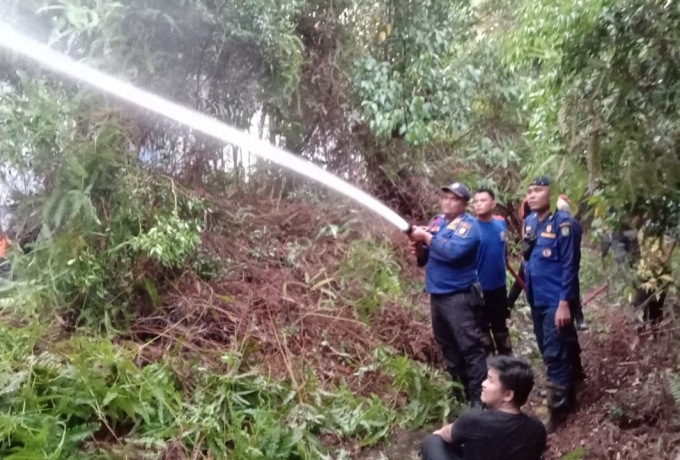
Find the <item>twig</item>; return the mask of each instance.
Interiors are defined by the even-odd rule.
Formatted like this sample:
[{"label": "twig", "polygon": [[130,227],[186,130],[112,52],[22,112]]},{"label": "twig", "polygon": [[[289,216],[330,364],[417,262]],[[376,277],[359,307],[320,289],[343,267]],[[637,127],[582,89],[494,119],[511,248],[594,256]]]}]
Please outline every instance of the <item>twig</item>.
[{"label": "twig", "polygon": [[296,391],[299,400],[302,401],[301,389],[300,388],[295,377],[290,360],[290,356],[286,345],[284,354],[284,347],[281,342],[278,334],[277,325],[273,318],[268,304],[267,306],[267,311],[274,330],[275,337],[277,342],[285,364]]},{"label": "twig", "polygon": [[680,326],[676,327],[666,329],[656,328],[656,327],[651,330],[645,331],[639,333],[637,334],[641,336],[646,335],[651,335],[657,333],[672,332],[678,330],[680,330]]},{"label": "twig", "polygon": [[333,320],[333,321],[338,320],[342,321],[356,324],[361,326],[367,328],[366,324],[359,321],[339,316],[326,315],[312,311],[304,314],[293,323],[293,325],[297,324],[305,318],[309,316],[314,316],[321,317]]}]

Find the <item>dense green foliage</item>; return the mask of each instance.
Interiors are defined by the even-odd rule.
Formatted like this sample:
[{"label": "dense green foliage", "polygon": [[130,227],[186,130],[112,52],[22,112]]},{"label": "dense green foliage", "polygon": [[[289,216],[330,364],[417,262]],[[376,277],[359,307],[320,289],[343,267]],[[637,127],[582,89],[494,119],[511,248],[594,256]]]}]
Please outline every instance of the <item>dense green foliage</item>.
[{"label": "dense green foliage", "polygon": [[526,70],[532,77],[527,92],[532,115],[529,131],[542,158],[559,166],[558,173],[571,182],[572,189],[579,197],[586,191],[588,196],[600,195],[595,201],[601,205],[611,204],[623,209],[654,213],[654,219],[667,227],[677,226],[677,212],[672,204],[678,201],[678,119],[676,103],[679,83],[678,24],[680,12],[676,4],[658,1],[634,0],[630,1],[563,2],[545,1],[527,3],[517,16],[517,26],[508,39],[509,62],[512,68]]},{"label": "dense green foliage", "polygon": [[38,327],[14,328],[3,327],[0,353],[3,359],[0,374],[0,404],[3,408],[0,424],[0,455],[4,458],[155,458],[171,444],[179,442],[179,450],[210,452],[215,458],[226,458],[228,446],[233,458],[299,458],[303,459],[326,458],[325,450],[318,439],[320,434],[360,438],[364,444],[371,444],[385,435],[398,419],[405,426],[419,426],[449,411],[447,399],[442,397],[450,386],[433,381],[431,371],[381,350],[376,350],[377,366],[394,376],[398,385],[409,390],[411,401],[403,410],[397,410],[376,397],[360,398],[343,386],[332,393],[323,390],[310,381],[307,401],[298,400],[294,389],[284,382],[272,382],[263,377],[246,373],[239,366],[241,359],[236,351],[226,351],[221,357],[224,372],[209,372],[207,368],[190,369],[197,363],[184,362],[175,356],[139,368],[136,363],[144,349],[133,343],[116,345],[105,339],[78,337],[53,343],[49,352],[32,353],[47,331]]}]

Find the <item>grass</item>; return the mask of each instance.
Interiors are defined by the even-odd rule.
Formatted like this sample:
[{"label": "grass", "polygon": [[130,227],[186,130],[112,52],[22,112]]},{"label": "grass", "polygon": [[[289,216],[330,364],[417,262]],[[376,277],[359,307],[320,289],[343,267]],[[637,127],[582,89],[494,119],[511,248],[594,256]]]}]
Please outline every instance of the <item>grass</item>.
[{"label": "grass", "polygon": [[[237,351],[226,344],[220,360],[185,354],[177,350],[167,350],[149,363],[142,359],[145,348],[156,345],[124,341],[119,337],[96,334],[86,327],[70,336],[58,327],[40,323],[37,315],[18,328],[10,317],[0,320],[0,448],[0,459],[50,458],[156,458],[168,450],[181,450],[186,458],[285,459],[321,459],[339,455],[345,445],[367,446],[388,440],[395,427],[415,429],[445,422],[460,407],[451,398],[453,384],[445,373],[384,348],[377,348],[368,360],[347,360],[346,366],[365,378],[386,381],[383,394],[354,394],[347,382],[321,385],[312,369],[303,384],[259,374],[256,362],[247,367]],[[390,246],[367,238],[351,244],[337,271],[342,287],[348,288],[339,299],[344,302],[354,298],[365,301],[364,308],[357,308],[357,317],[366,321],[388,301],[409,307],[409,297],[401,290],[405,283],[397,256]],[[216,271],[208,264],[206,270]],[[279,334],[284,336],[285,324]]]},{"label": "grass", "polygon": [[[141,349],[139,345],[80,335],[48,343],[43,340],[49,335],[47,328],[34,325],[18,328],[0,324],[0,404],[3,409],[0,419],[0,457],[7,459],[32,458],[101,458],[107,451],[135,450],[135,458],[154,458],[173,443],[179,442],[187,455],[201,454],[221,458],[325,458],[330,450],[319,441],[324,437],[366,446],[384,440],[395,426],[413,428],[443,421],[450,414],[452,403],[449,394],[452,385],[445,376],[429,367],[381,349],[376,351],[375,369],[394,378],[394,393],[388,398],[354,395],[346,385],[324,390],[314,382],[309,383],[305,400],[300,399],[292,385],[284,381],[274,381],[240,368],[212,368],[197,362],[193,366],[172,356],[139,368],[136,364]],[[396,403],[398,394],[408,394],[407,404],[401,406]],[[101,449],[104,439],[113,443],[110,449]],[[239,362],[225,354],[223,362]]]},{"label": "grass", "polygon": [[[598,287],[608,282],[609,274],[610,271],[603,266],[603,264],[600,253],[587,248],[583,248],[579,276],[582,294],[590,290]],[[610,267],[613,264],[609,263]]]}]

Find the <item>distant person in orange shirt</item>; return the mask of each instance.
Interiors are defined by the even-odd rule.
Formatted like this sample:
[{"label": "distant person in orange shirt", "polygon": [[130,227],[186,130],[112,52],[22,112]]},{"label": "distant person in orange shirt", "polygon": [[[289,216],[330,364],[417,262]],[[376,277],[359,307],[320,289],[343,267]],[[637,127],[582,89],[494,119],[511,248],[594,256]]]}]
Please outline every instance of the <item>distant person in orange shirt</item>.
[{"label": "distant person in orange shirt", "polygon": [[10,269],[9,263],[6,259],[6,255],[10,242],[6,235],[4,233],[0,233],[0,276],[5,276],[9,273]]}]

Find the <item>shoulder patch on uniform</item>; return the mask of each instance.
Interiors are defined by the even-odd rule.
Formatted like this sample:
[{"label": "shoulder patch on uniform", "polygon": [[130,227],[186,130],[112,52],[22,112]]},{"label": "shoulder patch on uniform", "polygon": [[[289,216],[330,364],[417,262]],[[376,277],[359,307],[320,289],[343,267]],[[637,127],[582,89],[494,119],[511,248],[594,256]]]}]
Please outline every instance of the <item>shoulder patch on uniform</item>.
[{"label": "shoulder patch on uniform", "polygon": [[471,225],[465,222],[463,222],[456,231],[456,235],[457,235],[461,237],[467,237],[468,234],[471,227]]},{"label": "shoulder patch on uniform", "polygon": [[568,226],[561,226],[561,235],[565,237],[568,237],[570,234],[570,227]]},{"label": "shoulder patch on uniform", "polygon": [[462,218],[460,217],[456,217],[447,227],[448,229],[455,230],[458,225],[461,222]]},{"label": "shoulder patch on uniform", "polygon": [[506,240],[506,233],[507,232],[503,231],[500,233],[500,237],[501,241],[505,242]]}]

